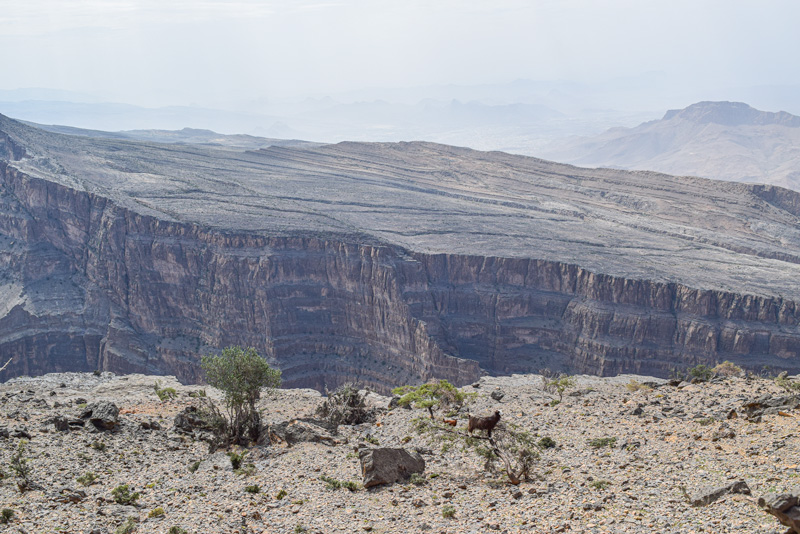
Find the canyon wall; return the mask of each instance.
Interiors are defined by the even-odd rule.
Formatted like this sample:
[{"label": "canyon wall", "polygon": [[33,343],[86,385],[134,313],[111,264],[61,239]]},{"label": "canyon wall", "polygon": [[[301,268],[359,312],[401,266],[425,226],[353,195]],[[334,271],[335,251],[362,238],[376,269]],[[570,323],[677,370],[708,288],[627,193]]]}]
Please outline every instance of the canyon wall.
[{"label": "canyon wall", "polygon": [[59,371],[105,370],[177,375],[185,383],[200,380],[199,356],[231,344],[255,347],[283,371],[285,386],[330,389],[353,379],[384,392],[393,386],[441,377],[464,385],[484,372],[500,374],[535,371],[546,367],[574,373],[614,374],[628,372],[666,376],[672,369],[729,359],[755,371],[767,366],[800,372],[798,312],[793,301],[598,274],[574,265],[544,260],[411,252],[395,247],[310,237],[270,236],[212,230],[197,225],[162,219],[123,208],[103,196],[30,176],[5,163],[0,163],[0,355],[14,358],[3,377]]}]

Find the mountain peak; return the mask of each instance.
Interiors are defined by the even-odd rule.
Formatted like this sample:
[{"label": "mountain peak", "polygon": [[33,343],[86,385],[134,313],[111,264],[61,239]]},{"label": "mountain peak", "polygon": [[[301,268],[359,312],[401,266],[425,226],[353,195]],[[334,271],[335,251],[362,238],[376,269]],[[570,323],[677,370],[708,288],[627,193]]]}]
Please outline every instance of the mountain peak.
[{"label": "mountain peak", "polygon": [[676,118],[700,124],[707,124],[712,123],[730,126],[747,125],[769,125],[773,124],[791,127],[800,127],[800,117],[782,111],[776,113],[757,110],[745,103],[723,101],[719,102],[705,101],[693,104],[681,110],[670,110],[664,115],[663,120],[668,120]]}]

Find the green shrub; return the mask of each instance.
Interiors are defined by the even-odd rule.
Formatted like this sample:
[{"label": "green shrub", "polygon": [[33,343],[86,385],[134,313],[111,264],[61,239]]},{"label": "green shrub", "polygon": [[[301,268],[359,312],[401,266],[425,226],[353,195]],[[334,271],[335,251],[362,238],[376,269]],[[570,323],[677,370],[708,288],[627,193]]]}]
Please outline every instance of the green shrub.
[{"label": "green shrub", "polygon": [[175,389],[171,387],[161,388],[161,381],[157,380],[154,384],[154,390],[158,397],[162,402],[173,399],[177,397],[177,393]]},{"label": "green shrub", "polygon": [[729,377],[740,377],[745,375],[744,370],[739,366],[727,360],[722,363],[718,364],[711,370],[716,376]]},{"label": "green shrub", "polygon": [[107,445],[103,442],[99,441],[95,441],[91,443],[91,447],[96,450],[101,452],[105,452],[107,449]]},{"label": "green shrub", "polygon": [[275,499],[277,500],[281,500],[288,495],[287,491],[283,489],[282,489],[276,494]]},{"label": "green shrub", "polygon": [[588,444],[593,448],[603,448],[607,447],[612,448],[615,446],[617,439],[616,437],[604,437],[602,438],[595,438],[588,441]]},{"label": "green shrub", "polygon": [[800,393],[800,381],[795,381],[788,379],[788,372],[782,372],[774,380],[775,384],[782,388],[787,392],[793,394]]},{"label": "green shrub", "polygon": [[611,483],[610,481],[606,480],[595,480],[590,483],[590,486],[595,489],[602,490],[603,490],[608,487]]},{"label": "green shrub", "polygon": [[188,534],[188,531],[178,526],[173,526],[168,530],[168,534]]},{"label": "green shrub", "polygon": [[642,391],[646,393],[651,391],[654,389],[649,386],[637,381],[638,380],[631,379],[625,386],[628,391],[634,393],[632,392]]},{"label": "green shrub", "polygon": [[412,484],[417,485],[421,485],[425,483],[426,482],[425,477],[418,473],[412,473],[409,478],[409,482]]},{"label": "green shrub", "polygon": [[201,464],[201,461],[195,461],[188,468],[190,473],[195,473],[199,468]]},{"label": "green shrub", "polygon": [[30,488],[31,482],[30,478],[32,473],[32,467],[28,458],[25,457],[26,448],[28,441],[20,438],[16,451],[12,454],[9,467],[15,474],[18,478],[17,485],[19,490],[23,492]]},{"label": "green shrub", "polygon": [[368,435],[363,438],[366,442],[376,446],[379,446],[379,440],[375,437],[371,435]]},{"label": "green shrub", "polygon": [[97,475],[92,472],[85,472],[87,473],[76,478],[77,482],[85,486],[89,486],[94,483],[98,479]]},{"label": "green shrub", "polygon": [[114,531],[114,534],[129,534],[135,531],[136,525],[136,520],[134,517],[130,517]]},{"label": "green shrub", "polygon": [[547,437],[542,437],[537,443],[537,444],[540,449],[544,449],[553,448],[556,446],[556,442],[550,437],[545,436]]},{"label": "green shrub", "polygon": [[[553,377],[553,376],[546,372],[542,372],[542,386],[545,391],[551,394],[556,393],[558,394],[558,400],[562,402],[564,393],[569,389],[573,387],[577,384],[576,380],[568,375],[561,373]],[[550,403],[552,407],[554,404]]]},{"label": "green shrub", "polygon": [[263,388],[276,388],[280,386],[280,371],[272,369],[266,361],[252,348],[244,349],[235,346],[224,348],[220,356],[204,356],[201,361],[201,366],[206,375],[207,382],[223,392],[227,416],[226,441],[230,443],[245,443],[249,440],[258,440],[260,417],[255,405],[259,398]]},{"label": "green shrub", "polygon": [[326,483],[326,489],[333,490],[344,488],[350,491],[356,491],[361,488],[358,483],[350,481],[340,481],[336,479],[323,475],[320,476],[320,480]]},{"label": "green shrub", "polygon": [[442,508],[442,517],[447,518],[452,518],[456,515],[456,510],[454,506],[450,505],[444,505]]},{"label": "green shrub", "polygon": [[396,395],[401,395],[398,401],[398,405],[405,406],[412,404],[417,408],[423,408],[428,410],[430,418],[433,419],[434,415],[433,413],[434,409],[439,409],[450,408],[456,411],[461,408],[468,395],[458,389],[446,380],[440,380],[431,382],[418,386],[406,386],[395,388],[392,392]]},{"label": "green shrub", "polygon": [[357,383],[346,383],[332,392],[326,391],[327,399],[316,409],[316,414],[334,426],[343,425],[355,425],[375,421],[375,411],[367,406],[366,399],[366,393],[361,394]]},{"label": "green shrub", "polygon": [[688,369],[688,376],[694,379],[702,381],[707,381],[712,379],[714,375],[714,371],[704,364],[700,364],[696,366]]},{"label": "green shrub", "polygon": [[244,458],[248,451],[244,451],[240,454],[233,452],[227,453],[230,459],[231,465],[234,470],[239,469]]},{"label": "green shrub", "polygon": [[156,518],[161,517],[165,515],[165,510],[161,507],[156,507],[148,513],[148,518]]},{"label": "green shrub", "polygon": [[11,522],[15,513],[12,509],[4,508],[0,513],[0,523],[7,524]]},{"label": "green shrub", "polygon": [[257,485],[249,485],[245,487],[245,491],[252,494],[256,494],[260,492],[261,491],[259,486]]},{"label": "green shrub", "polygon": [[139,492],[131,493],[128,484],[124,484],[117,487],[112,491],[112,495],[114,499],[117,504],[126,505],[134,505],[140,496]]}]

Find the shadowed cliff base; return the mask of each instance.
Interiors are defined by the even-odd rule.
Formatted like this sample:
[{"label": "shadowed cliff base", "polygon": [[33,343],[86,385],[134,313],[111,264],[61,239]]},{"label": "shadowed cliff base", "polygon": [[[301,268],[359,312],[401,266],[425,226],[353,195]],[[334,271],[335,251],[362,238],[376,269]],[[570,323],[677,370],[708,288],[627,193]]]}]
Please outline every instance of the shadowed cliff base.
[{"label": "shadowed cliff base", "polygon": [[485,372],[496,374],[531,372],[545,367],[606,375],[627,372],[665,376],[673,368],[730,360],[747,368],[800,370],[798,312],[800,262],[799,195],[781,188],[666,176],[654,173],[580,169],[524,157],[422,143],[375,144],[349,143],[317,147],[288,147],[242,152],[54,134],[0,117],[0,356],[15,356],[3,377],[69,370],[103,370],[174,374],[187,383],[199,379],[199,355],[233,344],[255,347],[282,370],[286,386],[332,387],[355,379],[378,390],[440,376],[463,385]]}]

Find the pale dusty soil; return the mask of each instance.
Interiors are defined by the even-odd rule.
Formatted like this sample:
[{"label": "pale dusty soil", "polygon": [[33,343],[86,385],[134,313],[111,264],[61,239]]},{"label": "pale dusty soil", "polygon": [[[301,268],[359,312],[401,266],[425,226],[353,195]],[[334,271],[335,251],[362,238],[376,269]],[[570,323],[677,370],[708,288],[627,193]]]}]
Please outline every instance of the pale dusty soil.
[{"label": "pale dusty soil", "polygon": [[[19,494],[7,464],[19,438],[0,439],[0,465],[7,476],[0,482],[0,505],[17,513],[5,532],[50,533],[111,533],[129,516],[138,520],[135,532],[165,533],[175,524],[193,533],[290,533],[306,527],[307,532],[569,532],[601,533],[784,532],[775,519],[759,510],[754,501],[764,493],[785,491],[800,485],[800,441],[797,412],[765,416],[759,424],[740,418],[725,420],[723,415],[753,396],[783,393],[770,381],[736,379],[678,388],[663,385],[650,392],[630,393],[624,386],[632,377],[600,378],[580,377],[577,396],[565,396],[562,403],[552,408],[537,375],[482,379],[480,388],[465,387],[480,394],[470,409],[473,413],[502,409],[505,419],[556,441],[558,447],[542,451],[532,480],[515,488],[482,471],[482,461],[456,447],[446,451],[414,434],[411,422],[421,411],[397,409],[382,414],[376,424],[340,428],[339,445],[305,444],[250,449],[246,460],[256,465],[254,475],[236,475],[223,451],[209,456],[207,444],[172,432],[173,415],[192,402],[187,393],[200,388],[160,378],[179,392],[177,400],[161,403],[151,389],[156,378],[139,375],[115,377],[107,372],[101,377],[73,374],[18,380],[0,385],[0,424],[12,431],[24,428],[32,436],[28,448],[34,481],[44,489]],[[358,491],[328,490],[319,478],[323,474],[340,480],[361,481],[360,465],[354,451],[369,433],[384,446],[424,449],[426,484],[393,485]],[[42,422],[56,414],[78,415],[77,398],[112,401],[121,409],[122,429],[113,432],[59,431]],[[282,390],[261,401],[267,421],[312,415],[322,397],[310,390]],[[721,485],[740,479],[746,480],[753,495],[728,495],[708,506],[693,507],[682,497],[681,485],[692,495],[705,486]],[[115,505],[110,490],[125,482],[142,494],[136,506]],[[57,503],[57,493],[64,487],[86,491],[87,497],[78,503]],[[615,448],[593,449],[586,440],[599,437],[617,437]],[[99,475],[96,483],[85,488],[74,480],[89,470]],[[736,437],[711,441],[724,420]],[[159,421],[163,430],[143,430],[142,421]],[[455,518],[441,517],[445,504],[456,508]],[[506,394],[499,403],[488,396],[497,387]],[[164,517],[147,519],[149,511],[163,506]],[[641,416],[627,414],[638,402],[644,406]],[[259,494],[246,493],[245,486],[260,485]],[[95,440],[107,444],[104,452],[90,446]],[[608,480],[606,489],[593,488],[591,483]],[[197,460],[202,464],[193,474],[188,467]],[[279,490],[286,490],[286,498],[276,499]],[[374,398],[384,406],[388,398]],[[724,418],[709,423],[706,417]]]}]

